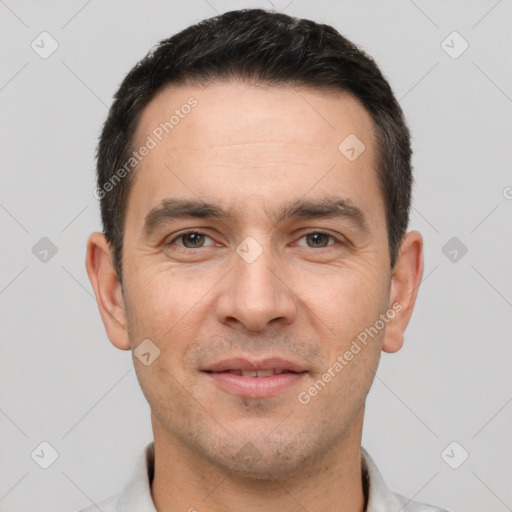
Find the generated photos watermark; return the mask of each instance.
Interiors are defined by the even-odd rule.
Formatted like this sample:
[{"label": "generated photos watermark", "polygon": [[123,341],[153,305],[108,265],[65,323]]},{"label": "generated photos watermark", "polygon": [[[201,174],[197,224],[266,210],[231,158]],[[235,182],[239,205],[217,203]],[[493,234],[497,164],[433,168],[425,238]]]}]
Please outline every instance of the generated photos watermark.
[{"label": "generated photos watermark", "polygon": [[105,182],[94,190],[93,195],[98,199],[103,199],[107,193],[111,192],[120,181],[124,178],[161,142],[165,136],[169,134],[198,104],[197,99],[191,96],[187,101],[174,111],[167,121],[161,123],[152,130],[151,135],[148,135],[144,144],[140,146],[138,150],[133,151],[131,155],[119,169]]},{"label": "generated photos watermark", "polygon": [[308,404],[312,398],[318,395],[318,393],[324,389],[328,383],[332,381],[362,350],[370,341],[382,331],[385,327],[403,308],[402,304],[396,302],[384,313],[380,314],[379,319],[375,321],[373,325],[362,330],[352,342],[350,346],[344,353],[339,355],[336,360],[322,375],[319,379],[306,390],[299,393],[297,397],[299,402],[304,405]]}]

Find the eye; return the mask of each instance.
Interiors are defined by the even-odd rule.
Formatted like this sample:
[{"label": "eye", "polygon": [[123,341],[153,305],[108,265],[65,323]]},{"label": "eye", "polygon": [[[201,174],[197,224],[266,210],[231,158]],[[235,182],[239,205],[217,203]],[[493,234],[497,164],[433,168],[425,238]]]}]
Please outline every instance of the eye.
[{"label": "eye", "polygon": [[312,232],[302,236],[300,240],[306,239],[306,243],[308,247],[317,248],[322,248],[334,245],[334,243],[328,243],[329,239],[336,241],[336,240],[333,236],[329,234],[324,232],[316,231],[317,232]]},{"label": "eye", "polygon": [[[181,241],[177,245],[182,248],[191,250],[206,247],[205,240],[209,240],[213,242],[213,240],[209,237],[203,233],[196,231],[188,231],[177,236],[169,242],[165,244],[170,246],[175,244],[176,241]],[[208,244],[213,246],[214,244]]]}]

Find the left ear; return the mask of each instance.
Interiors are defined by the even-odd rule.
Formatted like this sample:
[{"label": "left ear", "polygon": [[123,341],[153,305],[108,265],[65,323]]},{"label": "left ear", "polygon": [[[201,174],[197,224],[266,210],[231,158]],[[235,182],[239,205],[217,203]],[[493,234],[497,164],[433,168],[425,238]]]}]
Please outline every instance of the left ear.
[{"label": "left ear", "polygon": [[398,255],[392,272],[389,308],[395,311],[395,316],[387,325],[382,348],[384,352],[392,353],[400,350],[404,341],[404,332],[410,320],[423,274],[423,239],[421,234],[415,230],[404,235]]}]

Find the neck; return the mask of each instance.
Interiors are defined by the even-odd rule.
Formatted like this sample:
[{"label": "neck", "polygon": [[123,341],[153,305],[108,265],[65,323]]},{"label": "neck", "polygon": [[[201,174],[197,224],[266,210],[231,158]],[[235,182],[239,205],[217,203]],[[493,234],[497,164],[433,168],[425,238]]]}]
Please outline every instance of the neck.
[{"label": "neck", "polygon": [[208,462],[182,444],[159,425],[153,422],[155,445],[155,457],[154,476],[151,488],[152,498],[158,512],[190,511],[207,512],[250,512],[263,511],[295,512],[302,509],[311,512],[330,510],[345,512],[364,512],[366,505],[365,490],[363,486],[361,467],[361,441],[362,419],[362,415],[332,448],[307,467],[301,467],[293,477],[282,479],[260,479],[247,478],[227,471]]}]

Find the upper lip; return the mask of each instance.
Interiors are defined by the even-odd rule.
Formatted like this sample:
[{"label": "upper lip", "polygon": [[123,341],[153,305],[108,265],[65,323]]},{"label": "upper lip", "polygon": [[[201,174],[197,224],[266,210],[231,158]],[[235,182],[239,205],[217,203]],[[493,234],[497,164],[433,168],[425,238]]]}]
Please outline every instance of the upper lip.
[{"label": "upper lip", "polygon": [[273,369],[282,371],[287,370],[293,372],[299,373],[307,371],[299,364],[279,357],[274,357],[266,358],[261,360],[249,359],[239,357],[237,358],[233,358],[225,359],[210,365],[203,369],[203,371],[215,372],[219,372],[231,370],[251,371],[268,370]]}]

